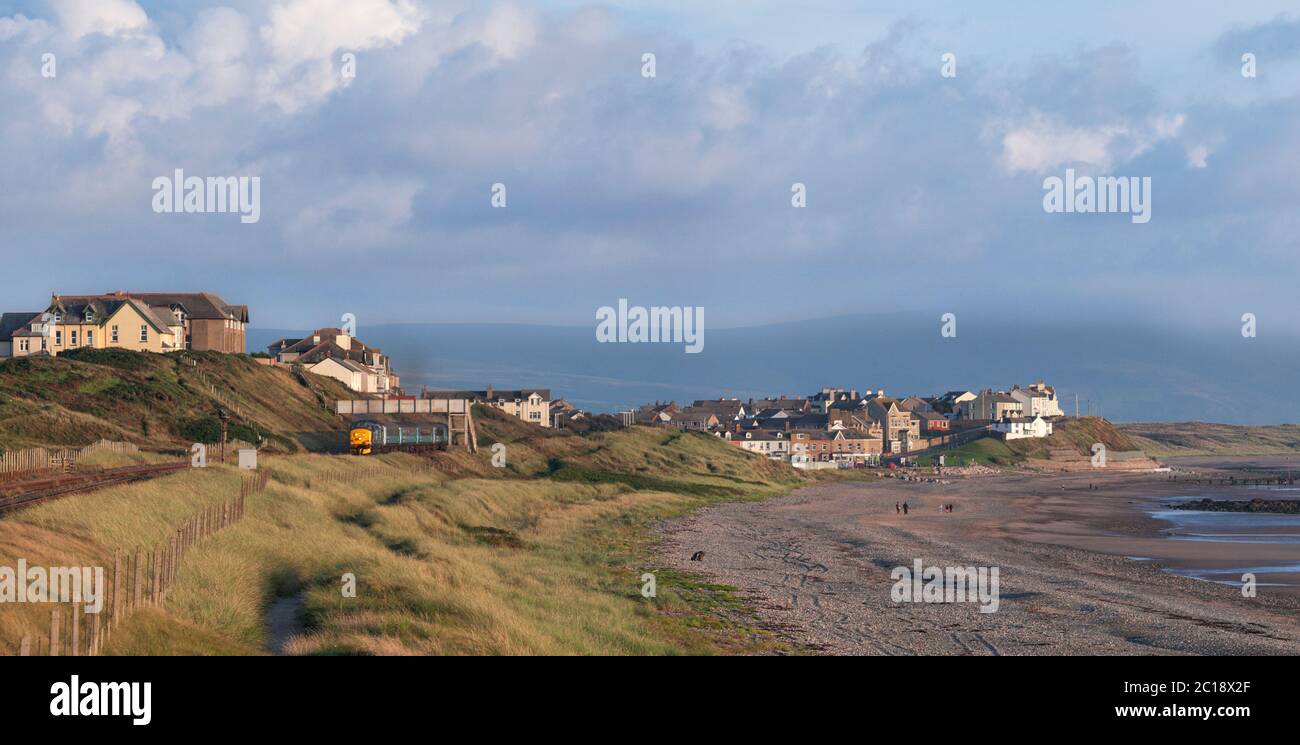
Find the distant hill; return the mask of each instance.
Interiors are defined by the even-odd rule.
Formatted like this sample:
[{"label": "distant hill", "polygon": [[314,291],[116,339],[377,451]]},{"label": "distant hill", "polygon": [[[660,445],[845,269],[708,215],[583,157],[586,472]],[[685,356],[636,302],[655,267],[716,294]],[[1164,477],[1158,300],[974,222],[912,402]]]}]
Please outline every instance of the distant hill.
[{"label": "distant hill", "polygon": [[[1231,317],[1214,333],[1121,324],[1011,322],[961,313],[956,338],[942,338],[938,313],[930,323],[914,315],[876,314],[847,316],[746,328],[706,329],[703,353],[687,355],[674,344],[598,344],[592,325],[578,327],[477,324],[421,324],[361,326],[358,337],[390,354],[407,390],[417,391],[422,384],[439,387],[544,386],[589,411],[618,411],[655,399],[687,402],[699,398],[812,393],[827,385],[882,389],[890,393],[937,393],[953,389],[1004,388],[1043,379],[1055,386],[1067,413],[1074,414],[1077,394],[1080,414],[1100,414],[1113,421],[1213,421],[1247,424],[1300,423],[1300,400],[1278,395],[1290,386],[1292,371],[1300,368],[1300,342],[1274,333],[1245,340]],[[254,329],[250,333],[250,350],[261,351],[267,343],[293,332]]]},{"label": "distant hill", "polygon": [[1300,452],[1300,425],[1264,426],[1238,426],[1201,422],[1140,422],[1121,425],[1120,430],[1149,454],[1159,456],[1232,455],[1269,455],[1292,454]]},{"label": "distant hill", "polygon": [[0,364],[0,448],[83,445],[102,439],[133,442],[148,449],[184,449],[194,442],[219,441],[218,406],[231,411],[228,437],[253,442],[262,437],[271,447],[289,452],[341,445],[343,420],[326,409],[324,404],[349,395],[345,387],[331,379],[309,374],[300,379],[290,371],[260,365],[246,355],[194,353],[163,355],[116,350],[85,349],[58,356],[10,359]]}]

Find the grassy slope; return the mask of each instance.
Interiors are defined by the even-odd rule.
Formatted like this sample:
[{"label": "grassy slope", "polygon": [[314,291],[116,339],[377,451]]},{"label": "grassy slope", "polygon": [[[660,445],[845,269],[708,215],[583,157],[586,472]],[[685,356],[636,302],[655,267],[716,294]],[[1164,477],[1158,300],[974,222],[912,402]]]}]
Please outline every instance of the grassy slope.
[{"label": "grassy slope", "polygon": [[1094,417],[1062,420],[1054,426],[1052,435],[1046,438],[1005,441],[992,437],[980,439],[949,451],[947,463],[976,463],[993,466],[1009,466],[1018,464],[1030,459],[1050,459],[1056,453],[1086,456],[1090,454],[1093,443],[1103,443],[1110,452],[1124,452],[1142,449],[1140,444],[1107,420]]},{"label": "grassy slope", "polygon": [[1121,431],[1150,454],[1161,456],[1196,455],[1250,455],[1293,454],[1300,451],[1300,425],[1254,426],[1229,425],[1199,422],[1175,423],[1130,423],[1118,425]]},{"label": "grassy slope", "polygon": [[[757,651],[779,647],[768,634],[748,628],[746,615],[731,590],[655,566],[648,557],[649,527],[661,518],[725,499],[755,499],[782,491],[799,482],[792,469],[747,454],[707,435],[670,433],[642,427],[586,437],[553,434],[484,411],[479,414],[480,455],[449,453],[430,460],[401,455],[364,458],[305,455],[267,458],[263,465],[273,474],[270,489],[251,500],[245,521],[199,545],[187,558],[180,581],[164,607],[134,617],[111,642],[110,654],[257,654],[265,643],[263,611],[275,597],[303,593],[303,619],[311,630],[291,651],[321,654],[595,653],[646,654]],[[236,490],[234,472],[211,469],[41,505],[0,523],[0,564],[24,556],[31,561],[104,561],[113,546],[130,547],[159,539],[191,511]],[[0,609],[0,652],[12,653],[21,634],[38,632],[49,608]],[[489,463],[492,442],[506,442],[508,468],[494,469]],[[358,597],[343,599],[338,587],[345,571],[357,575]],[[656,573],[658,598],[642,599],[640,576],[647,571]]]},{"label": "grassy slope", "polygon": [[[331,379],[308,375],[309,387],[302,385],[289,370],[260,366],[247,356],[189,352],[185,357],[197,361],[197,368],[183,364],[180,355],[161,355],[111,350],[85,350],[74,356],[17,358],[0,363],[0,448],[83,445],[102,439],[129,441],[148,448],[183,449],[201,438],[195,433],[216,430],[214,411],[224,402],[236,403],[244,415],[232,421],[231,437],[250,437],[254,431],[268,438],[273,446],[290,451],[341,439],[342,420],[320,407],[317,395],[330,399],[349,396],[345,388]],[[201,372],[217,383],[221,401],[211,393],[199,377]]]}]

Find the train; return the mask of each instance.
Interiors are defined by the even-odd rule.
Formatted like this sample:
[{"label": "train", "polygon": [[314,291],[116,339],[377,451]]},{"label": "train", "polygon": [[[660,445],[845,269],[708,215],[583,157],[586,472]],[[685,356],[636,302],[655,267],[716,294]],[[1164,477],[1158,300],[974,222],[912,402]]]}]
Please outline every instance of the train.
[{"label": "train", "polygon": [[364,421],[354,423],[349,433],[348,441],[350,454],[361,456],[393,452],[429,452],[447,449],[446,429],[430,426],[410,426]]}]

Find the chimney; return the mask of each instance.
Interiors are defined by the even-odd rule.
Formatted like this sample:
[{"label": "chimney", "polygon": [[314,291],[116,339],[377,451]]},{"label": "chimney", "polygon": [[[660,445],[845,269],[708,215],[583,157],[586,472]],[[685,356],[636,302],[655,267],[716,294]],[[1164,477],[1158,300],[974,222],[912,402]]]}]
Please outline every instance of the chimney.
[{"label": "chimney", "polygon": [[493,388],[491,384],[486,385],[486,398],[490,401],[493,397]]}]

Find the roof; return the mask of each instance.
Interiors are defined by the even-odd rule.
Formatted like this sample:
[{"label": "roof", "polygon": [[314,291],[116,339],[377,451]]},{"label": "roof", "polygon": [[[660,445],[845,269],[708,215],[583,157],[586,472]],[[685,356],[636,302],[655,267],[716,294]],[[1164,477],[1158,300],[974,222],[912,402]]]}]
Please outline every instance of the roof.
[{"label": "roof", "polygon": [[789,439],[783,431],[759,430],[751,430],[732,438],[739,440],[768,441],[773,441],[780,440],[784,441]]},{"label": "roof", "polygon": [[780,409],[801,411],[806,410],[809,406],[809,401],[806,399],[793,399],[785,397],[777,398],[753,399],[749,401],[750,408],[755,410],[766,409]]},{"label": "roof", "polygon": [[827,407],[829,409],[844,411],[853,411],[865,408],[866,404],[865,400],[848,399],[850,400],[838,400]]},{"label": "roof", "polygon": [[137,311],[142,318],[152,325],[161,333],[170,333],[170,327],[174,322],[169,310],[152,306],[146,301],[134,296],[121,295],[68,296],[54,295],[49,308],[58,308],[64,315],[84,319],[87,309],[92,310],[97,322],[106,320],[115,314],[125,305],[129,305]]},{"label": "roof", "polygon": [[327,357],[314,364],[318,365],[332,361],[351,371],[366,374],[373,374],[374,371],[350,359],[335,357]]},{"label": "roof", "polygon": [[792,429],[815,429],[824,430],[828,425],[828,417],[824,414],[805,414],[805,415],[790,419],[790,425]]},{"label": "roof", "polygon": [[733,419],[739,417],[745,408],[746,404],[738,400],[696,400],[691,407],[702,411],[709,411],[720,416],[725,416]]},{"label": "roof", "polygon": [[710,419],[716,420],[717,416],[716,412],[705,410],[695,410],[691,407],[678,412],[671,414],[671,421],[676,422],[682,421],[691,422],[706,422]]},{"label": "roof", "polygon": [[138,298],[150,305],[167,306],[180,306],[189,317],[203,320],[212,319],[248,322],[249,317],[247,305],[232,305],[227,303],[219,296],[208,292],[186,293],[151,293],[121,292],[114,295]]},{"label": "roof", "polygon": [[[442,399],[459,399],[466,398],[474,400],[489,401],[486,390],[427,390],[423,393],[425,398]],[[551,389],[494,389],[490,401],[503,400],[526,399],[536,392],[543,400],[551,401]]]},{"label": "roof", "polygon": [[0,341],[10,340],[14,333],[30,323],[41,315],[41,311],[28,313],[20,312],[4,313],[0,315]]},{"label": "roof", "polygon": [[904,399],[899,404],[900,408],[914,412],[922,411],[931,409],[931,403],[925,399],[915,395],[911,395]]}]

